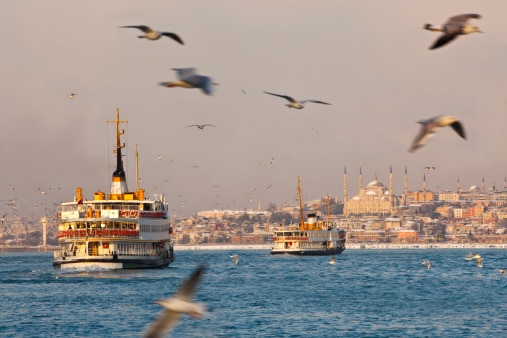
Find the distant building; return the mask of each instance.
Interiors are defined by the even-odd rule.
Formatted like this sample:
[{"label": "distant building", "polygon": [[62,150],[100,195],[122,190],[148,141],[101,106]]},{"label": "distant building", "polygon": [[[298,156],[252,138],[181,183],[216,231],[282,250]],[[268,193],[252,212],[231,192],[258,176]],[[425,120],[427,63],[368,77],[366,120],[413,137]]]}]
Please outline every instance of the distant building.
[{"label": "distant building", "polygon": [[359,176],[359,193],[351,198],[347,197],[347,174],[345,168],[344,175],[344,206],[343,213],[345,216],[356,215],[391,215],[394,208],[400,206],[400,198],[399,198],[393,194],[393,183],[392,168],[390,168],[389,175],[389,186],[385,188],[384,184],[377,180],[377,177],[363,188],[362,181],[362,172],[360,167]]}]

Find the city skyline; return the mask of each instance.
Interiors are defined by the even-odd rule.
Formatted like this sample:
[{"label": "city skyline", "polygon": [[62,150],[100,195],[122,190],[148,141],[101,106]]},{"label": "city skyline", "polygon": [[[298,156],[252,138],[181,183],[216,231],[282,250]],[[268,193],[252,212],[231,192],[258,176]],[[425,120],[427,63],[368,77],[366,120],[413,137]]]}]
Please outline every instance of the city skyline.
[{"label": "city skyline", "polygon": [[[342,198],[344,167],[352,178],[362,169],[365,184],[376,177],[387,184],[389,168],[393,169],[395,195],[403,194],[403,168],[408,167],[409,191],[419,190],[425,174],[428,190],[455,190],[458,178],[463,190],[482,183],[503,190],[507,161],[502,152],[505,146],[507,70],[503,56],[507,53],[506,25],[503,15],[507,3],[492,1],[453,0],[409,3],[397,0],[352,2],[328,1],[231,2],[153,1],[150,6],[134,1],[73,1],[54,0],[40,3],[25,1],[0,3],[2,21],[11,29],[0,32],[4,46],[0,95],[4,119],[0,145],[3,166],[0,180],[1,212],[12,214],[11,200],[16,199],[17,213],[43,215],[53,211],[56,203],[72,200],[76,187],[82,187],[86,198],[91,199],[95,190],[108,191],[114,169],[114,127],[107,124],[119,107],[125,135],[124,161],[129,189],[135,190],[135,147],[139,146],[140,187],[146,189],[146,197],[164,193],[173,214],[190,215],[205,209],[256,209],[258,205],[294,203],[299,175],[304,199],[317,199],[328,194]],[[425,23],[440,24],[452,15],[477,12],[482,18],[473,21],[485,34],[470,34],[436,50],[427,49],[438,36],[422,28]],[[419,129],[417,121],[439,115],[454,115],[462,121],[468,138],[464,141],[449,128],[442,128],[426,146],[413,153],[407,152]],[[177,80],[173,68],[195,67],[198,73],[210,76],[216,84],[213,95],[204,95],[199,89],[165,88],[158,83]],[[118,27],[138,24],[177,34],[185,42],[184,46],[168,38],[153,41],[137,38],[140,32]],[[303,109],[288,109],[284,101],[263,92],[323,101],[332,105],[309,104]],[[349,196],[357,193],[357,182],[349,178]],[[201,129],[186,126],[205,124],[215,127]]]}]

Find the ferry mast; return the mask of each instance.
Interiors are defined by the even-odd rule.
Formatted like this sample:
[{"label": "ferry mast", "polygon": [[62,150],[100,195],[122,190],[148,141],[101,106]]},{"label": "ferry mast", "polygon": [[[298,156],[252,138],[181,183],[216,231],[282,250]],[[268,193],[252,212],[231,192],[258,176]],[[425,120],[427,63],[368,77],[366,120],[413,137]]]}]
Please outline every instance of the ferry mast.
[{"label": "ferry mast", "polygon": [[122,199],[123,194],[128,191],[125,172],[123,168],[123,163],[121,149],[125,147],[125,143],[122,146],[120,136],[124,134],[124,130],[120,131],[120,123],[128,123],[128,120],[120,120],[119,115],[119,110],[117,107],[116,112],[116,120],[107,120],[111,123],[116,123],[116,150],[114,151],[116,154],[116,169],[113,173],[112,178],[111,191],[111,195],[113,199]]}]

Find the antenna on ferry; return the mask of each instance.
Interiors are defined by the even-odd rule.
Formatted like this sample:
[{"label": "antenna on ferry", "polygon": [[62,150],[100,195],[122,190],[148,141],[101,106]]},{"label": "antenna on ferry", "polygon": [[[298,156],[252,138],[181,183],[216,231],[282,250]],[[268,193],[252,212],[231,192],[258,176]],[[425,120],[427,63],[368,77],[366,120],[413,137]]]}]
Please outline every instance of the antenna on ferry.
[{"label": "antenna on ferry", "polygon": [[327,220],[329,226],[330,223],[330,199],[329,194],[326,194],[327,209],[328,213],[328,218]]},{"label": "antenna on ferry", "polygon": [[298,192],[298,196],[300,207],[300,229],[303,229],[304,225],[303,210],[301,194],[300,182],[300,178],[298,175],[298,186],[297,188]]},{"label": "antenna on ferry", "polygon": [[138,149],[138,145],[136,144],[135,162],[136,166],[136,191],[140,190],[139,189],[139,173],[138,162],[139,158]]}]

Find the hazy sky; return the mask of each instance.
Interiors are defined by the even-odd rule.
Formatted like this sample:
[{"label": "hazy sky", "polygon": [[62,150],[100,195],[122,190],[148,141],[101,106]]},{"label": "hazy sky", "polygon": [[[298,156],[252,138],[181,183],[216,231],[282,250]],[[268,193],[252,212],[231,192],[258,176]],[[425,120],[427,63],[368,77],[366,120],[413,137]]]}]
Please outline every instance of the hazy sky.
[{"label": "hazy sky", "polygon": [[[366,184],[376,176],[387,186],[389,165],[393,168],[395,194],[403,193],[403,168],[408,168],[410,190],[420,189],[425,165],[435,166],[437,170],[426,173],[428,189],[455,189],[458,176],[463,189],[484,181],[501,189],[507,172],[505,150],[507,143],[507,42],[506,1],[447,0],[431,1],[382,0],[248,1],[17,1],[0,1],[1,73],[0,101],[3,127],[0,136],[1,172],[0,185],[1,212],[13,214],[5,200],[16,198],[17,213],[42,215],[42,208],[73,199],[75,187],[83,187],[85,197],[91,199],[95,190],[109,191],[114,165],[114,125],[106,123],[119,107],[121,118],[130,121],[125,126],[127,145],[125,163],[130,191],[135,189],[135,144],[140,148],[140,173],[147,196],[164,192],[174,215],[190,215],[200,210],[257,208],[272,202],[278,205],[295,203],[297,176],[301,177],[304,199],[313,200],[327,195],[343,197],[343,170],[347,166],[350,196],[357,194],[359,166]],[[421,29],[424,23],[441,24],[451,16],[466,13],[480,13],[484,18],[473,21],[486,33],[463,36],[438,50],[427,50],[440,34]],[[441,129],[426,146],[411,154],[407,151],[420,126],[415,121],[443,114],[456,116],[463,121],[468,139],[463,141],[451,128]],[[157,83],[177,79],[171,68],[194,67],[220,84],[212,97],[196,89],[164,88]],[[137,38],[141,31],[117,26],[143,24],[158,30],[177,33],[186,42],[183,46],[166,37],[154,42]],[[284,99],[266,95],[263,91],[289,95],[297,99],[315,99],[333,103],[329,106],[309,103],[303,110],[287,109]],[[203,130],[185,127],[194,123],[216,125]],[[72,101],[66,97],[71,91],[78,94]]]}]

